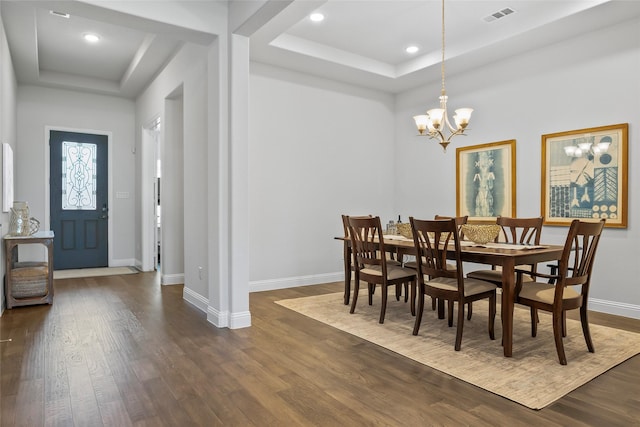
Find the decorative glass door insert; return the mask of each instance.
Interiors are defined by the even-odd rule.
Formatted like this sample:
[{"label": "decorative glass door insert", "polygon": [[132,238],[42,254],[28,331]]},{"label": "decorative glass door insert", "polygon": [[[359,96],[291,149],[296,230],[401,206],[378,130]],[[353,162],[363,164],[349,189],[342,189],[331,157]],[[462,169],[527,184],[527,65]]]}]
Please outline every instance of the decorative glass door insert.
[{"label": "decorative glass door insert", "polygon": [[96,190],[97,170],[96,166],[97,152],[97,144],[62,141],[62,210],[96,210]]}]

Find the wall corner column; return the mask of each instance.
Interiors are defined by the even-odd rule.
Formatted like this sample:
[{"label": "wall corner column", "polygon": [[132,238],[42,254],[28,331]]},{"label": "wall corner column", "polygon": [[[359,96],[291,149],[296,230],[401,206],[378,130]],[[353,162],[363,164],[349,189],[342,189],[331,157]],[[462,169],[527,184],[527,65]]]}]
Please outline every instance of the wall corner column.
[{"label": "wall corner column", "polygon": [[251,315],[249,309],[249,299],[248,172],[249,63],[249,38],[241,35],[228,34],[219,36],[212,46],[209,56],[209,104],[210,110],[208,162],[211,166],[208,177],[209,212],[215,213],[211,218],[209,232],[209,263],[211,274],[209,278],[209,300],[206,320],[218,327],[241,328],[251,326]]}]

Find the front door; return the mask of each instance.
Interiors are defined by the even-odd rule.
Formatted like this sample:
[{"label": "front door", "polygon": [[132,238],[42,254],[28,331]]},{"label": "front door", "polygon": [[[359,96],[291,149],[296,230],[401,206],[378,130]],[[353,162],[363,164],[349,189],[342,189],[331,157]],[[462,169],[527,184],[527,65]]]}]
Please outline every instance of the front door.
[{"label": "front door", "polygon": [[50,217],[51,229],[55,232],[54,245],[54,266],[56,270],[77,268],[100,267],[108,267],[108,136],[60,131],[50,131]]}]

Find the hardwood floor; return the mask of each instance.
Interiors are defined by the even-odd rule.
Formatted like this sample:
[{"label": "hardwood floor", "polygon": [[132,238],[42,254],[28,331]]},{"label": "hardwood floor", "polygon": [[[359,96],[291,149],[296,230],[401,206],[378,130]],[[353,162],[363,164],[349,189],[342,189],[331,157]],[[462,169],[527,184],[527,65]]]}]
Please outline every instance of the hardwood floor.
[{"label": "hardwood floor", "polygon": [[[161,287],[155,273],[143,273],[135,275],[56,280],[54,305],[8,309],[0,319],[0,338],[13,341],[0,343],[1,426],[104,426],[193,426],[286,426],[360,426],[364,425],[407,426],[453,425],[496,426],[640,425],[640,356],[634,357],[540,411],[534,411],[274,304],[275,300],[342,291],[339,283],[250,294],[253,327],[238,330],[218,329],[207,322],[204,314],[182,300],[182,286]],[[591,322],[640,332],[640,321],[593,313]]]}]

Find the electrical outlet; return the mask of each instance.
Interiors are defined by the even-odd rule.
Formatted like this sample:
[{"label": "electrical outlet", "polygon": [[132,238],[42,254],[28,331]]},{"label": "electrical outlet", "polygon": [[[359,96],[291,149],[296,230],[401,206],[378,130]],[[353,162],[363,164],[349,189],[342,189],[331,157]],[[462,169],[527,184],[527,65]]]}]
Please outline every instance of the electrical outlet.
[{"label": "electrical outlet", "polygon": [[203,278],[203,267],[199,266],[198,269],[199,279],[202,280]]}]

